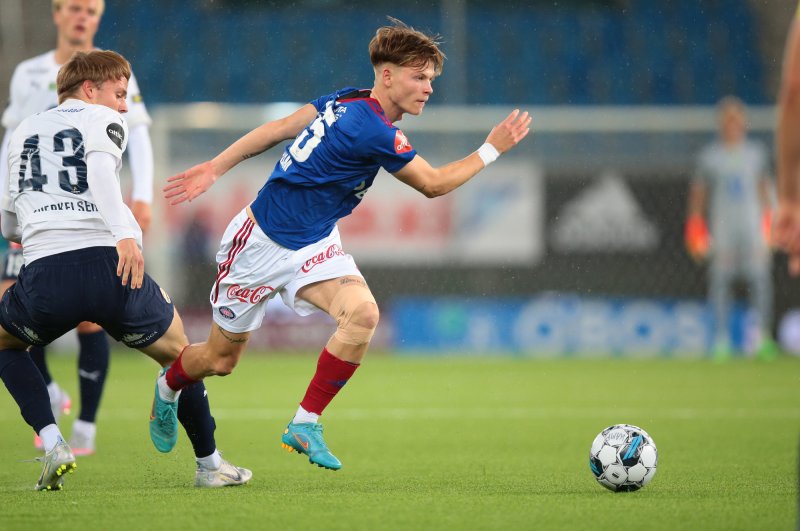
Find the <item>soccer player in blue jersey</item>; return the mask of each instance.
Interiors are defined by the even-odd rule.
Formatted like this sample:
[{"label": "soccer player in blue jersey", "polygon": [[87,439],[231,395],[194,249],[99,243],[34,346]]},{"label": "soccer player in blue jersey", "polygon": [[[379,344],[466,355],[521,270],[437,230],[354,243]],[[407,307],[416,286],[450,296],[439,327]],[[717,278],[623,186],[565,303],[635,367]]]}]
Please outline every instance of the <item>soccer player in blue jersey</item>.
[{"label": "soccer player in blue jersey", "polygon": [[210,293],[214,322],[207,342],[190,345],[158,380],[156,411],[173,407],[174,393],[206,376],[229,374],[238,362],[252,331],[260,327],[268,299],[280,294],[285,304],[302,316],[321,309],[337,321],[336,331],[321,352],[315,372],[296,413],[282,435],[282,446],[308,456],[311,463],[335,471],[343,465],[327,448],[318,418],[360,365],[379,320],[379,309],[369,288],[350,255],[343,248],[336,222],[351,213],[368,192],[380,167],[428,197],[442,196],[463,184],[528,135],[531,117],[516,110],[491,130],[483,146],[463,159],[435,168],[418,154],[395,123],[405,114],[420,115],[433,91],[432,82],[441,72],[444,58],[436,39],[392,19],[392,25],[379,28],[368,47],[376,79],[371,90],[346,88],[316,99],[285,118],[266,123],[238,140],[215,158],[170,178],[165,193],[173,205],[194,199],[239,162],[259,154],[285,140],[293,139],[254,201],[230,222],[217,254],[218,274]]}]

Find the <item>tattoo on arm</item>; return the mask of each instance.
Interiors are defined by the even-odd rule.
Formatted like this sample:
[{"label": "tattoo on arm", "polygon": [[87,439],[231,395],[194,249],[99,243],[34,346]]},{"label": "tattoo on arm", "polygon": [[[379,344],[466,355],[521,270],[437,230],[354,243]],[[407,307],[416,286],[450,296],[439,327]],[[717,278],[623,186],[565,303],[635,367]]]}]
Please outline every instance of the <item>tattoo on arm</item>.
[{"label": "tattoo on arm", "polygon": [[340,284],[342,286],[355,283],[368,288],[366,281],[364,279],[351,277],[345,277],[340,279]]},{"label": "tattoo on arm", "polygon": [[235,344],[243,343],[247,342],[249,338],[249,334],[245,337],[239,338],[235,338],[229,335],[222,327],[218,326],[221,335],[227,339],[230,343]]},{"label": "tattoo on arm", "polygon": [[242,156],[242,160],[246,160],[250,158],[254,157],[260,154],[262,152],[256,152],[252,153],[249,153],[245,154]]}]

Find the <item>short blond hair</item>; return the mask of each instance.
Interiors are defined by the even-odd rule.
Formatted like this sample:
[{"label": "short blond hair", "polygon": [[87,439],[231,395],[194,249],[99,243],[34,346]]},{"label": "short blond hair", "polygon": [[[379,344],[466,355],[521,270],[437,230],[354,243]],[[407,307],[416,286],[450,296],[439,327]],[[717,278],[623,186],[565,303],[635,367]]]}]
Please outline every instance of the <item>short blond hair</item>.
[{"label": "short blond hair", "polygon": [[[52,0],[52,9],[55,13],[55,11],[59,11],[64,4],[66,0]],[[105,0],[97,0],[97,8],[98,16],[102,16],[104,12],[105,6]]]},{"label": "short blond hair", "polygon": [[379,28],[369,44],[370,61],[374,68],[386,62],[400,66],[421,68],[431,62],[437,76],[441,73],[445,56],[439,48],[440,40],[439,35],[428,35],[409,26],[397,19],[388,17],[392,25]]},{"label": "short blond hair", "polygon": [[59,70],[56,81],[59,104],[71,96],[73,96],[83,82],[88,80],[98,85],[110,80],[117,80],[121,78],[130,79],[131,71],[128,61],[121,55],[116,52],[108,50],[94,50],[89,52],[76,52]]}]

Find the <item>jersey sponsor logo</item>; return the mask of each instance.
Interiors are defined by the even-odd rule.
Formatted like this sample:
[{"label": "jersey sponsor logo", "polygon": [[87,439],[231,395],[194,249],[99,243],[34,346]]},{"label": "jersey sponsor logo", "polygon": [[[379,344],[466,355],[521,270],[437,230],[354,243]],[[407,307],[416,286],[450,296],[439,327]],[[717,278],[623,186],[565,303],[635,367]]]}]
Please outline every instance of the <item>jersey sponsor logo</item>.
[{"label": "jersey sponsor logo", "polygon": [[226,306],[223,306],[218,309],[219,313],[222,317],[226,319],[233,320],[236,316],[235,312],[230,308]]},{"label": "jersey sponsor logo", "polygon": [[301,269],[304,273],[308,273],[312,269],[318,265],[328,260],[337,256],[344,256],[345,254],[341,247],[336,244],[331,244],[325,252],[321,252],[307,260]]},{"label": "jersey sponsor logo", "polygon": [[226,292],[228,299],[237,300],[244,303],[256,304],[262,299],[267,291],[273,291],[273,288],[269,286],[259,286],[255,288],[243,288],[236,284],[231,285]]},{"label": "jersey sponsor logo", "polygon": [[134,333],[124,334],[122,337],[122,342],[130,347],[135,347],[149,342],[157,333],[157,331],[152,331],[146,334],[142,333]]},{"label": "jersey sponsor logo", "polygon": [[407,138],[402,131],[398,129],[396,132],[395,141],[394,139],[395,151],[398,153],[405,153],[410,151],[413,149]]},{"label": "jersey sponsor logo", "polygon": [[124,131],[121,125],[116,123],[112,123],[107,126],[106,131],[108,136],[114,143],[118,148],[122,149],[122,144],[124,140]]}]

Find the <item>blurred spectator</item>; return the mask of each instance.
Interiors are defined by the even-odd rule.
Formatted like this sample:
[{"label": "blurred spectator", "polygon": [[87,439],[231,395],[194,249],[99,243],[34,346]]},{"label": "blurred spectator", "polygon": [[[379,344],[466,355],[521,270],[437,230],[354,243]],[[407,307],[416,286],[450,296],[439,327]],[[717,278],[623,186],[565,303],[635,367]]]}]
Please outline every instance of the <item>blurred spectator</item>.
[{"label": "blurred spectator", "polygon": [[183,276],[183,298],[182,305],[187,308],[204,308],[208,302],[207,284],[209,279],[215,276],[214,250],[210,244],[212,239],[211,214],[207,208],[201,207],[194,211],[183,233],[181,248],[181,256]]},{"label": "blurred spectator", "polygon": [[737,98],[728,96],[718,103],[719,137],[701,152],[696,172],[690,187],[685,237],[689,254],[698,262],[710,257],[710,278],[708,296],[714,311],[715,333],[713,355],[716,360],[727,360],[732,354],[729,326],[733,282],[738,279],[746,280],[751,301],[758,313],[761,340],[756,353],[761,359],[773,359],[777,354],[777,347],[772,337],[772,311],[773,301],[769,239],[771,216],[771,189],[767,151],[763,146],[747,138],[747,117],[745,105]]}]

